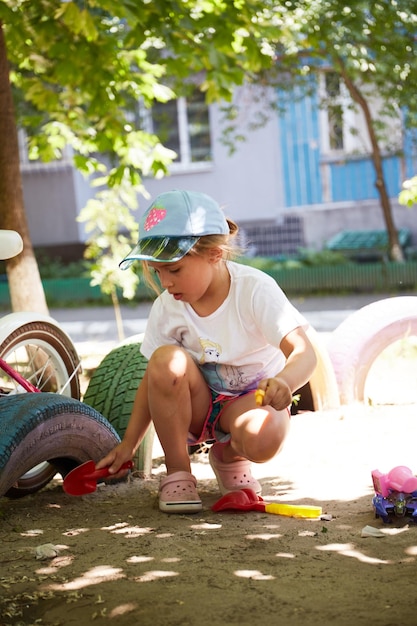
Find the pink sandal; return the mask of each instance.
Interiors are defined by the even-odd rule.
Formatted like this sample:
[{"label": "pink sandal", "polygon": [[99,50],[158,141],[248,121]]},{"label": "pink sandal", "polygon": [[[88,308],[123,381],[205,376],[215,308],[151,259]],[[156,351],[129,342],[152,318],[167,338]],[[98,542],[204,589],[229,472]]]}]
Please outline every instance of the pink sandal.
[{"label": "pink sandal", "polygon": [[230,492],[245,488],[254,490],[257,495],[262,493],[262,488],[259,482],[251,475],[251,462],[248,460],[244,460],[227,463],[222,462],[218,457],[216,451],[216,445],[213,445],[209,452],[209,462],[216,476],[220,490],[223,495]]},{"label": "pink sandal", "polygon": [[202,503],[197,491],[196,486],[197,482],[195,477],[191,473],[183,471],[179,471],[168,475],[161,480],[159,494],[159,507],[161,511],[168,513],[194,513],[202,510]]}]

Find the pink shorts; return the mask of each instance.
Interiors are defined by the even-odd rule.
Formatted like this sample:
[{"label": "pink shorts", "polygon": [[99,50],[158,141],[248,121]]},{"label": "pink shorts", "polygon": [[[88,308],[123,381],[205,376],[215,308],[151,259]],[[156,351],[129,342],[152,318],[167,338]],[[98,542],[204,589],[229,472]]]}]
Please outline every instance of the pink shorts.
[{"label": "pink shorts", "polygon": [[[200,435],[198,436],[188,432],[187,445],[193,445],[205,442],[215,443],[216,442],[227,443],[231,438],[230,433],[226,433],[219,428],[218,423],[225,408],[242,396],[255,392],[255,389],[238,395],[231,396],[222,394],[218,394],[211,389],[211,395],[210,406],[204,423]],[[287,409],[289,417],[291,418],[290,406]]]},{"label": "pink shorts", "polygon": [[220,442],[225,443],[230,440],[231,436],[230,433],[226,433],[217,426],[224,409],[240,397],[254,392],[255,391],[243,392],[242,394],[230,396],[230,395],[219,394],[211,389],[211,397],[209,409],[199,437],[189,432],[187,441],[188,445],[193,445],[204,442]]}]

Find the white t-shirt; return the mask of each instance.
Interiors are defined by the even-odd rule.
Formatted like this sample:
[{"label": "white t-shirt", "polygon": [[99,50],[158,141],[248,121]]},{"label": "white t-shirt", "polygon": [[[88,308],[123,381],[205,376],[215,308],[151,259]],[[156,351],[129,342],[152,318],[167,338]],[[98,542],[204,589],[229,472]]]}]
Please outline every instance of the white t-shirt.
[{"label": "white t-shirt", "polygon": [[184,348],[199,366],[209,387],[219,394],[234,395],[256,389],[259,381],[276,375],[284,367],[285,357],[279,347],[282,340],[289,332],[300,326],[306,326],[306,321],[289,301],[274,279],[257,269],[230,261],[227,264],[231,279],[229,294],[220,307],[209,316],[199,317],[188,303],[177,301],[166,290],[155,300],[150,313],[141,349],[143,355],[149,359],[156,348],[162,345],[175,344]]}]

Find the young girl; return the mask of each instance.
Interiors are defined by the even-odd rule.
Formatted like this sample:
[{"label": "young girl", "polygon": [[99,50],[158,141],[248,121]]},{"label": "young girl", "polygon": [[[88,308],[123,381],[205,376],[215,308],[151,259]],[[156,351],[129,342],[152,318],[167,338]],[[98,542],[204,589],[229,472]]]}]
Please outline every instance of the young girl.
[{"label": "young girl", "polygon": [[[191,191],[176,190],[159,195],[139,222],[139,243],[120,265],[125,270],[137,259],[142,261],[145,274],[152,283],[150,272],[155,272],[163,291],[153,303],[141,349],[148,362],[146,371],[137,391],[131,417],[122,442],[97,464],[97,468],[109,467],[110,474],[116,474],[123,463],[132,458],[152,420],[164,452],[167,474],[160,482],[159,508],[166,513],[187,513],[201,511],[202,505],[191,470],[188,446],[205,441],[215,441],[209,451],[209,460],[222,493],[248,487],[260,494],[261,486],[251,473],[251,462],[262,463],[272,458],[280,449],[289,428],[292,394],[309,380],[316,363],[315,352],[303,329],[305,321],[289,302],[274,280],[259,270],[231,261],[232,244],[239,228],[234,222],[225,218],[217,203],[207,195]],[[256,403],[255,390],[263,397]]]}]

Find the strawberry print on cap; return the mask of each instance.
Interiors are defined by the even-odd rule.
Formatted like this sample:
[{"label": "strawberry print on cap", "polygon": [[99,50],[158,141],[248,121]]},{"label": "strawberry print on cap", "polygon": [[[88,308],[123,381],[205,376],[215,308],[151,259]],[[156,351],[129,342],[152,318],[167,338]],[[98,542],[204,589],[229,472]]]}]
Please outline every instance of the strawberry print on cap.
[{"label": "strawberry print on cap", "polygon": [[150,230],[164,219],[166,215],[166,209],[162,208],[153,207],[149,213],[144,224],[145,232]]}]

